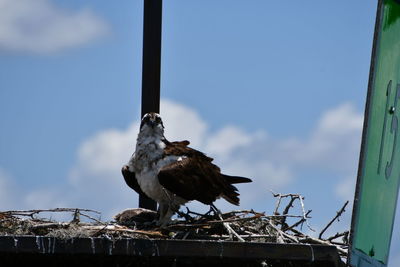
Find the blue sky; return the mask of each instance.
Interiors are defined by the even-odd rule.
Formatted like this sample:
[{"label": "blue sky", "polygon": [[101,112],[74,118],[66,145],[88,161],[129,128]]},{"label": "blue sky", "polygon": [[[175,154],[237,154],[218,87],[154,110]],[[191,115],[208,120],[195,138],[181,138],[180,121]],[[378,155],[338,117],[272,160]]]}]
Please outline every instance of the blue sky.
[{"label": "blue sky", "polygon": [[[347,199],[352,200],[355,180],[369,68],[376,7],[376,1],[290,1],[196,0],[174,1],[164,1],[161,95],[163,100],[160,114],[164,117],[167,139],[190,139],[193,146],[211,155],[226,173],[246,175],[253,178],[254,184],[241,187],[242,207],[273,211],[274,201],[269,191],[300,193],[306,196],[305,204],[314,214],[311,224],[318,229],[324,226]],[[124,185],[119,170],[134,150],[140,106],[143,1],[120,0],[117,5],[109,1],[47,0],[0,0],[0,195],[0,209],[75,206],[100,210],[106,219],[119,210],[137,205],[137,197]],[[400,235],[398,227],[393,235],[392,264],[400,263]],[[351,209],[347,215],[333,231],[348,227]],[[220,202],[225,209],[235,208]]]}]

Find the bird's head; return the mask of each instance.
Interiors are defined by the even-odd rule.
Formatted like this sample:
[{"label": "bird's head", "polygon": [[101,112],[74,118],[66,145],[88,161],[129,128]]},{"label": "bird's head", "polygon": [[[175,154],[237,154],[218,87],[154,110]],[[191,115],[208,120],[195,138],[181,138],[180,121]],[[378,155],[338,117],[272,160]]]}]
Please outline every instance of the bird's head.
[{"label": "bird's head", "polygon": [[158,114],[154,112],[150,112],[150,113],[145,114],[142,119],[140,127],[140,132],[145,133],[152,133],[161,134],[161,136],[164,132],[164,128],[162,120],[159,114]]}]

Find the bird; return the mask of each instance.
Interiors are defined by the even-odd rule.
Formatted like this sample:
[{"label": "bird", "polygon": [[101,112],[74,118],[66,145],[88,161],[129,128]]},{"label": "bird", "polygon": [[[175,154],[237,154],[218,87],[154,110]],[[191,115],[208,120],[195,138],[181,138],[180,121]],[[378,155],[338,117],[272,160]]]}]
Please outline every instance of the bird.
[{"label": "bird", "polygon": [[158,203],[158,219],[155,223],[159,226],[165,226],[169,224],[174,213],[178,211],[181,205],[193,200],[198,201],[206,205],[212,205],[215,200],[221,197],[232,204],[239,205],[239,195],[238,190],[233,184],[253,182],[249,178],[238,176],[232,176],[221,173],[220,167],[212,163],[213,159],[202,152],[189,147],[190,142],[186,140],[170,142],[164,137],[164,126],[160,114],[151,112],[144,115],[141,121],[140,128],[137,139],[135,151],[129,160],[127,164],[122,167],[122,174],[127,185],[139,194],[144,195],[152,199]]}]

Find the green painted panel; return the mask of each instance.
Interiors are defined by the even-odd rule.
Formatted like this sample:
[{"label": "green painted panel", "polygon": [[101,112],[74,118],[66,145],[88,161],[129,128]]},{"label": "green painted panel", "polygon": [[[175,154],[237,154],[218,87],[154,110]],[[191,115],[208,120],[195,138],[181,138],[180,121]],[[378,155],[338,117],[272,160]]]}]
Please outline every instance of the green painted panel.
[{"label": "green painted panel", "polygon": [[359,186],[353,223],[353,236],[352,249],[367,255],[386,266],[387,263],[396,206],[400,177],[400,70],[400,2],[395,0],[384,0],[378,14],[378,21],[377,36],[371,76],[368,108],[364,133],[364,152],[361,158],[359,174]]}]

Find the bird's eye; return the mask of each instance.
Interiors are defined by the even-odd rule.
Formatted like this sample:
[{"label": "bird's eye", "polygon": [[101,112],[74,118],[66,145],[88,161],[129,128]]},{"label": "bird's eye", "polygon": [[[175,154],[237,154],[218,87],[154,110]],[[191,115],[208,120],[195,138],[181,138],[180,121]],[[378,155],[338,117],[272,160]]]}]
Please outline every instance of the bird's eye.
[{"label": "bird's eye", "polygon": [[164,128],[163,123],[161,117],[157,116],[156,119],[156,123],[161,125],[162,127],[163,128]]}]

